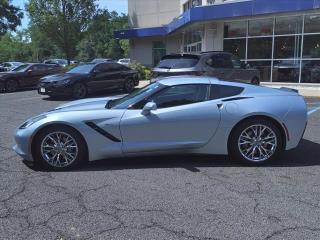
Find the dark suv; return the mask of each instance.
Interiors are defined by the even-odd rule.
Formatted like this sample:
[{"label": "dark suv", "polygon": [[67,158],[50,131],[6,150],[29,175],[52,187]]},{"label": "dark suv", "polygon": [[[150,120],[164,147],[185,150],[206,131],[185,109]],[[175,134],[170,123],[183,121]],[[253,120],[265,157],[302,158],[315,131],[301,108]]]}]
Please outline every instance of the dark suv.
[{"label": "dark suv", "polygon": [[222,80],[236,81],[240,81],[258,85],[260,84],[260,75],[259,70],[255,69],[251,69],[245,64],[241,62],[238,58],[231,54],[226,52],[206,52],[199,54],[172,54],[164,56],[159,63],[153,70],[152,81],[156,81],[158,77],[172,76],[179,75],[203,75],[215,77]]}]

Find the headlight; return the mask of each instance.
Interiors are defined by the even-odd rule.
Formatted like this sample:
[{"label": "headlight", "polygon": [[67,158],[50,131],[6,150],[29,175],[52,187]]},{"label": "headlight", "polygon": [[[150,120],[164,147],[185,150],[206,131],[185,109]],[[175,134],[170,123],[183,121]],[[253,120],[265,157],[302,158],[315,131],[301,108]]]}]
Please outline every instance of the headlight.
[{"label": "headlight", "polygon": [[28,120],[19,127],[19,129],[25,129],[29,127],[33,124],[41,120],[46,118],[46,116],[44,115],[40,115],[42,116],[35,117]]},{"label": "headlight", "polygon": [[70,83],[70,79],[66,79],[68,80],[63,80],[55,82],[55,85],[66,85]]}]

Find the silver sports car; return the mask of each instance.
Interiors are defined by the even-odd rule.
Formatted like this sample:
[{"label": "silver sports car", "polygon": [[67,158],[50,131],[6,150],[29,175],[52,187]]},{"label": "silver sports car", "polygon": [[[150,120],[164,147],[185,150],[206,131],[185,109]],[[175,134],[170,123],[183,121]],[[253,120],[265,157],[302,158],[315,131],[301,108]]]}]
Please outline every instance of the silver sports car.
[{"label": "silver sports car", "polygon": [[53,169],[61,169],[72,168],[87,160],[91,161],[108,158],[134,156],[164,154],[201,154],[230,155],[232,159],[238,159],[248,163],[259,164],[276,159],[280,152],[297,147],[304,133],[307,122],[307,108],[303,97],[289,89],[273,89],[241,83],[220,81],[214,78],[181,76],[165,78],[136,91],[122,98],[98,98],[81,100],[68,103],[28,120],[20,126],[16,133],[14,150],[25,160],[34,161],[45,167]]}]

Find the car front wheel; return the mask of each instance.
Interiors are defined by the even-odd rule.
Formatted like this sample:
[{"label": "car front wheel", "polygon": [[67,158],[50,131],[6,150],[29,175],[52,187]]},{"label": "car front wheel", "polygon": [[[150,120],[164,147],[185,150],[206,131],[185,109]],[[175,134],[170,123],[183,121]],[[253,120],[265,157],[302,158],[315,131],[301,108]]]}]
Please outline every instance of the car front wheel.
[{"label": "car front wheel", "polygon": [[236,159],[246,163],[258,165],[274,160],[279,154],[282,150],[283,142],[280,131],[276,125],[271,121],[264,119],[253,119],[240,123],[233,132],[230,139],[229,146],[229,152],[232,159]]},{"label": "car front wheel", "polygon": [[43,167],[54,170],[63,170],[75,168],[77,166],[81,163],[85,161],[87,155],[86,152],[86,146],[85,142],[80,134],[76,131],[71,128],[64,126],[53,126],[47,128],[40,132],[36,138],[35,141],[34,151],[35,155],[35,161]]},{"label": "car front wheel", "polygon": [[6,83],[6,91],[9,92],[13,92],[17,91],[19,86],[17,81],[12,79],[13,80],[8,80]]},{"label": "car front wheel", "polygon": [[77,99],[81,99],[86,97],[88,92],[87,89],[87,87],[82,83],[76,83],[73,87],[73,98]]}]

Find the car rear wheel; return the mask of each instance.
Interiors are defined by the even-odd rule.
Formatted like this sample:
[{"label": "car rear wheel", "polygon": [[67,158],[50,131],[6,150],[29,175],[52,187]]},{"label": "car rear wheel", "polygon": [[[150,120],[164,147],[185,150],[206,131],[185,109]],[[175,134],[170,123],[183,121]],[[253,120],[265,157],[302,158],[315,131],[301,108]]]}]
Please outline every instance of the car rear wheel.
[{"label": "car rear wheel", "polygon": [[73,88],[73,98],[77,99],[81,99],[86,97],[87,95],[87,87],[82,83],[76,83]]},{"label": "car rear wheel", "polygon": [[134,90],[135,86],[134,80],[132,79],[127,79],[125,82],[125,84],[124,89],[126,93],[130,93]]},{"label": "car rear wheel", "polygon": [[85,142],[79,133],[72,129],[68,127],[64,126],[55,126],[47,128],[40,133],[35,140],[35,161],[44,167],[53,170],[62,170],[71,169],[77,167],[81,163],[85,161],[86,157],[86,146]]},{"label": "car rear wheel", "polygon": [[252,79],[251,84],[256,85],[258,85],[259,87],[260,83],[260,82],[258,78],[256,77]]},{"label": "car rear wheel", "polygon": [[13,92],[17,91],[19,86],[17,81],[12,79],[13,80],[8,80],[6,83],[6,91],[9,92]]},{"label": "car rear wheel", "polygon": [[251,119],[244,122],[240,123],[232,133],[229,144],[229,152],[232,159],[236,159],[249,164],[259,165],[273,160],[277,157],[282,150],[283,142],[280,131],[277,126],[270,121],[265,119]]}]

